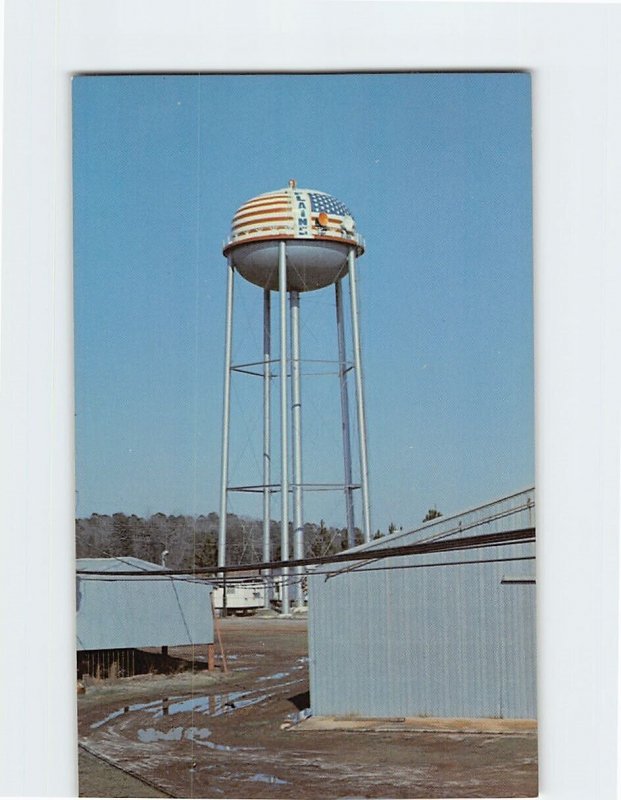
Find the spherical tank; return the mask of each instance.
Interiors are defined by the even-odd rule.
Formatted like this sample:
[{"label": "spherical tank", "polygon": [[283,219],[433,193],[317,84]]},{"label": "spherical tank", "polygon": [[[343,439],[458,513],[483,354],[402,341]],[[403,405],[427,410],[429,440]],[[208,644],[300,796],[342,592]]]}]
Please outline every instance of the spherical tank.
[{"label": "spherical tank", "polygon": [[294,181],[290,181],[288,187],[254,197],[242,205],[233,217],[231,235],[224,248],[224,254],[230,258],[232,265],[246,280],[265,289],[279,290],[279,243],[286,242],[287,290],[303,292],[323,288],[342,278],[348,271],[348,253],[353,247],[357,256],[364,252],[364,240],[357,234],[354,220],[346,206],[331,195],[313,189],[298,189]]}]

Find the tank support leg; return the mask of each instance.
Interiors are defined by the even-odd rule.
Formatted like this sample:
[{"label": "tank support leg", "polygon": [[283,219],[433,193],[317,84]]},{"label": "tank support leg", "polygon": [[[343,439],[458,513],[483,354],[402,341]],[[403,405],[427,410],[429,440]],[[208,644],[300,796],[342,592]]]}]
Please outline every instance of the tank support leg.
[{"label": "tank support leg", "polygon": [[342,283],[340,278],[335,285],[336,315],[338,343],[340,395],[341,403],[343,449],[346,514],[348,546],[352,548],[355,544],[354,531],[355,526],[353,496],[353,488],[350,423],[348,386],[347,377],[345,331],[343,309]]},{"label": "tank support leg", "polygon": [[[263,341],[264,360],[263,383],[263,486],[263,561],[267,563],[271,560],[270,543],[271,503],[271,437],[270,433],[271,421],[271,297],[270,290],[264,289],[264,298]],[[265,585],[264,604],[265,608],[270,608],[271,591],[270,570],[265,570],[264,574],[266,578]]]},{"label": "tank support leg", "polygon": [[222,428],[221,488],[218,546],[218,566],[224,566],[226,562],[226,529],[228,477],[229,439],[230,411],[230,394],[233,308],[234,288],[234,268],[229,258],[226,298],[225,351],[224,376],[224,390]]},{"label": "tank support leg", "polygon": [[[288,465],[288,424],[287,419],[288,415],[287,390],[288,377],[287,360],[287,281],[286,248],[285,242],[281,241],[279,245],[279,288],[280,310],[280,400],[281,426],[281,560],[285,561],[289,560],[289,541],[288,498],[289,488]],[[284,615],[289,613],[289,604],[288,567],[283,567],[281,585],[281,611]]]},{"label": "tank support leg", "polygon": [[[300,559],[304,558],[303,528],[302,442],[301,427],[301,373],[300,350],[300,297],[298,291],[290,291],[291,332],[291,373],[292,395],[292,434],[293,456],[293,539],[294,559]],[[303,570],[300,566],[296,567],[295,602],[296,606],[303,606],[303,595],[302,580]]]},{"label": "tank support leg", "polygon": [[362,369],[360,334],[359,330],[355,250],[352,246],[349,251],[348,256],[352,325],[352,332],[354,355],[359,441],[360,473],[362,498],[363,528],[364,541],[368,543],[371,539],[370,509],[369,498],[366,427]]}]

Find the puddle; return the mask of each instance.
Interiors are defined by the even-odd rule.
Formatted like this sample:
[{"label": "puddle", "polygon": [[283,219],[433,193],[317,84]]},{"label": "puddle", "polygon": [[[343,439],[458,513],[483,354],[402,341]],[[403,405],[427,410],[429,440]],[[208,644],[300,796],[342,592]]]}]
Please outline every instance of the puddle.
[{"label": "puddle", "polygon": [[151,714],[155,720],[181,713],[198,713],[208,716],[214,717],[230,713],[238,709],[258,704],[268,699],[270,695],[266,693],[255,695],[250,691],[239,691],[230,693],[188,698],[184,699],[177,696],[140,704],[125,706],[111,713],[101,720],[92,724],[90,729],[96,729],[117,718],[133,712],[141,712]]},{"label": "puddle", "polygon": [[155,714],[155,717],[168,716],[180,713],[200,713],[205,715],[216,716],[231,710],[236,707],[246,692],[231,692],[233,693],[188,698],[177,702],[163,704],[159,712]]},{"label": "puddle", "polygon": [[250,696],[252,692],[233,692],[221,695],[215,695],[196,698],[190,698],[181,702],[169,704],[167,712],[164,708],[161,713],[155,715],[156,717],[190,712],[199,713],[213,717],[229,713],[235,710],[257,704],[267,699],[269,695],[265,694]]},{"label": "puddle", "polygon": [[145,729],[138,729],[137,736],[140,741],[144,743],[150,743],[160,741],[181,741],[184,731],[184,727],[177,727],[166,732],[157,730],[153,728]]},{"label": "puddle", "polygon": [[177,714],[200,714],[212,717],[224,715],[239,709],[259,704],[270,698],[275,691],[301,683],[302,677],[285,682],[281,680],[290,676],[290,672],[280,672],[257,678],[257,682],[278,681],[282,682],[257,689],[238,691],[221,694],[204,695],[198,697],[177,695],[145,703],[126,705],[109,714],[104,718],[92,724],[90,729],[97,729],[115,719],[134,712],[140,712],[152,715],[153,720],[173,716]]},{"label": "puddle", "polygon": [[254,775],[246,779],[246,780],[254,782],[259,782],[271,784],[285,785],[288,784],[288,781],[280,779],[273,775],[267,775],[262,773],[258,773]]},{"label": "puddle", "polygon": [[297,678],[292,680],[279,683],[265,688],[272,693],[279,689],[285,688],[291,686],[297,685],[303,682],[305,680],[302,678]]},{"label": "puddle", "polygon": [[123,707],[113,712],[103,719],[91,725],[91,729],[95,729],[105,724],[111,720],[127,713],[137,711],[150,710],[151,708],[161,706],[163,701],[158,700],[147,703],[134,704]]},{"label": "puddle", "polygon": [[218,744],[209,740],[212,732],[209,728],[200,728],[193,726],[186,728],[179,726],[166,731],[164,731],[153,728],[146,728],[137,730],[137,737],[140,742],[149,744],[161,741],[169,742],[186,740],[209,748],[216,751],[225,752],[233,752],[253,750],[258,750],[263,748],[239,747]]},{"label": "puddle", "polygon": [[239,746],[238,747],[220,744],[207,740],[211,733],[208,729],[204,729],[188,728],[186,731],[186,738],[196,744],[204,746],[212,750],[223,752],[234,752],[254,750],[262,748],[243,747]]},{"label": "puddle", "polygon": [[289,676],[291,674],[288,672],[280,672],[269,676],[265,676],[257,678],[257,682],[261,681],[276,680],[284,678]]},{"label": "puddle", "polygon": [[312,716],[311,708],[307,708],[300,711],[292,713],[287,715],[287,719],[293,724],[296,724]]}]

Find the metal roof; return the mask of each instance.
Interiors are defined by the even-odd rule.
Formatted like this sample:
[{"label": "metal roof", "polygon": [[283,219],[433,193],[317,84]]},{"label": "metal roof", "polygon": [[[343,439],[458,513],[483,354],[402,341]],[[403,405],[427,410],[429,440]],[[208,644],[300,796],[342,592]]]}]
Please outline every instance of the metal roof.
[{"label": "metal roof", "polygon": [[348,549],[344,552],[353,553],[379,549],[401,545],[452,538],[485,533],[499,533],[521,528],[535,527],[535,487],[530,487],[488,502],[479,506],[435,518],[409,531],[399,531]]},{"label": "metal roof", "polygon": [[131,556],[117,556],[119,557],[95,558],[81,558],[76,560],[76,568],[79,570],[120,572],[136,570],[153,571],[162,571],[161,565],[150,562]]}]

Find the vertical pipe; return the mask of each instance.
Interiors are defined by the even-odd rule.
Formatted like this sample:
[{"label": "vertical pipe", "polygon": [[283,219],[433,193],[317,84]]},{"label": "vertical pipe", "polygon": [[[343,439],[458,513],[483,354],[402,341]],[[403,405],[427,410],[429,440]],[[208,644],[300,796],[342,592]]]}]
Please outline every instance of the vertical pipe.
[{"label": "vertical pipe", "polygon": [[[288,474],[287,397],[287,290],[286,246],[284,241],[279,241],[279,285],[280,307],[280,401],[281,423],[281,560],[285,561],[289,560],[288,529],[288,504],[289,482]],[[284,615],[289,613],[288,567],[283,567],[282,572],[281,595],[281,611]]]},{"label": "vertical pipe", "polygon": [[348,254],[348,263],[351,301],[352,329],[356,383],[357,410],[358,418],[359,446],[363,520],[363,534],[365,542],[371,541],[370,509],[368,483],[367,445],[365,412],[361,358],[361,348],[358,315],[357,286],[355,266],[355,248],[351,247]]},{"label": "vertical pipe", "polygon": [[[269,289],[264,289],[264,298],[263,343],[264,362],[263,383],[263,483],[263,561],[268,563],[271,559],[270,546],[271,497],[271,437],[270,433],[271,413],[271,293]],[[270,570],[263,572],[267,577],[264,605],[267,609],[270,604],[269,578]]]},{"label": "vertical pipe", "polygon": [[234,270],[231,259],[229,256],[227,281],[226,304],[225,344],[224,385],[222,435],[220,517],[219,522],[218,553],[218,566],[224,566],[226,562],[226,526],[227,504],[228,475],[229,439],[230,407],[230,392],[231,370],[233,298]]},{"label": "vertical pipe", "polygon": [[352,548],[355,544],[354,527],[355,529],[353,498],[353,488],[350,423],[348,390],[346,364],[346,352],[344,322],[342,290],[342,283],[340,278],[335,285],[336,311],[339,363],[339,372],[342,424],[345,494],[348,546]]},{"label": "vertical pipe", "polygon": [[[292,402],[293,488],[293,541],[294,559],[300,559],[304,558],[303,531],[303,508],[302,463],[301,412],[301,372],[300,349],[300,303],[298,291],[290,291],[291,332],[291,368]],[[297,578],[295,586],[295,605],[303,607],[302,568],[298,566],[294,568]]]}]

